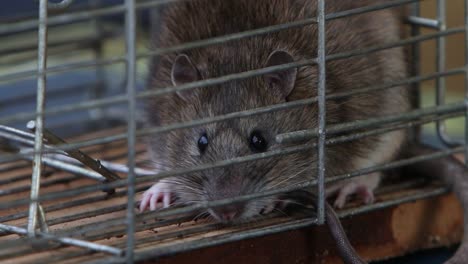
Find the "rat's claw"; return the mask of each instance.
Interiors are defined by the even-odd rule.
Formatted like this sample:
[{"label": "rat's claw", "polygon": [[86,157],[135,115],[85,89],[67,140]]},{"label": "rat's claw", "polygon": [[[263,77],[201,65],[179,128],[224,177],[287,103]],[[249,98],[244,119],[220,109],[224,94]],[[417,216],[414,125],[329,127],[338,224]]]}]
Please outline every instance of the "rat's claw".
[{"label": "rat's claw", "polygon": [[263,208],[262,209],[259,213],[263,215],[268,214],[274,210],[276,206],[274,203],[270,203],[272,204],[269,204]]},{"label": "rat's claw", "polygon": [[151,193],[153,194],[149,194],[151,195],[150,204],[150,211],[152,211],[156,210],[157,202],[159,200],[161,193]]},{"label": "rat's claw", "polygon": [[342,187],[338,192],[337,198],[336,199],[334,203],[334,207],[339,208],[343,208],[346,203],[348,196],[353,195],[351,194],[356,194],[362,199],[365,204],[369,204],[374,202],[375,197],[374,199],[373,189],[372,187],[364,183],[351,181]]},{"label": "rat's claw", "polygon": [[171,194],[167,192],[165,192],[164,194],[163,192],[163,197],[162,199],[163,203],[163,207],[166,208],[168,208],[170,205],[171,198]]},{"label": "rat's claw", "polygon": [[139,208],[140,212],[143,212],[145,210],[149,203],[152,196],[152,195],[146,192],[145,192],[142,197],[141,201],[140,202]]},{"label": "rat's claw", "polygon": [[143,193],[139,208],[141,213],[148,208],[152,211],[162,207],[166,208],[170,206],[171,199],[172,193],[168,184],[163,182],[160,182],[153,185],[153,186]]},{"label": "rat's claw", "polygon": [[277,202],[269,204],[263,208],[259,213],[263,215],[271,213],[274,209],[278,209],[281,210],[285,208],[287,203],[285,202],[287,201],[277,201]]}]

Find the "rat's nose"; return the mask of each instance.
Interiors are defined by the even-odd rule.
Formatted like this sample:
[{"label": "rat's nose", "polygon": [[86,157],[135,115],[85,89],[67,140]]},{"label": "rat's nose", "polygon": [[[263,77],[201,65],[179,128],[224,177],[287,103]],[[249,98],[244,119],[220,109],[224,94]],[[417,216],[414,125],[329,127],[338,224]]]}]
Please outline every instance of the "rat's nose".
[{"label": "rat's nose", "polygon": [[225,212],[221,213],[220,218],[224,221],[232,221],[235,217],[237,213],[238,212],[233,211],[231,212]]},{"label": "rat's nose", "polygon": [[244,209],[244,205],[242,204],[232,204],[234,205],[229,205],[221,207],[211,209],[212,211],[213,216],[224,222],[227,222],[232,221],[239,217],[242,213]]}]

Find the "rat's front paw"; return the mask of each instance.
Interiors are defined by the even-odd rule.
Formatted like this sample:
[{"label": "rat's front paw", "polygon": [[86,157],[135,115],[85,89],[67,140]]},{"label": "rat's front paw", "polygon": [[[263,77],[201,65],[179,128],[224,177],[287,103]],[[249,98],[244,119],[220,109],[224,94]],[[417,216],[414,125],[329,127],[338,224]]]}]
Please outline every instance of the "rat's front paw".
[{"label": "rat's front paw", "polygon": [[172,196],[172,192],[168,183],[160,182],[153,185],[153,186],[143,193],[140,204],[140,212],[145,211],[149,206],[149,210],[153,211],[159,208],[165,208],[169,207],[171,202]]},{"label": "rat's front paw", "polygon": [[339,208],[343,208],[346,203],[347,199],[350,195],[355,194],[359,196],[363,201],[365,204],[369,204],[374,202],[374,197],[373,188],[365,183],[359,182],[349,182],[341,188],[338,192],[337,198],[336,199],[334,203],[334,207]]},{"label": "rat's front paw", "polygon": [[280,212],[286,207],[287,203],[287,201],[285,200],[283,201],[279,201],[271,203],[267,205],[260,210],[260,214],[263,215],[269,214],[270,213],[274,210],[276,210]]}]

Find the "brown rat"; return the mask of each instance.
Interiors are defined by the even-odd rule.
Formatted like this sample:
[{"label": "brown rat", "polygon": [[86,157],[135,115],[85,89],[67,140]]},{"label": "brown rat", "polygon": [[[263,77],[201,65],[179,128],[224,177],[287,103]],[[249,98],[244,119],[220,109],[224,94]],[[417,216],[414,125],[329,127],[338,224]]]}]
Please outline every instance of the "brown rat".
[{"label": "brown rat", "polygon": [[[317,127],[317,104],[307,106],[152,135],[148,143],[157,171],[168,171],[283,148],[273,140],[279,134]],[[150,68],[149,89],[157,89],[295,61],[317,58],[317,24],[300,27],[206,47],[158,56],[153,59]],[[200,119],[317,96],[317,66],[311,65],[218,85],[159,96],[148,101],[146,110],[150,125],[161,126]],[[316,174],[316,151],[311,151],[270,158],[168,178],[160,181],[144,193],[140,206],[141,210],[169,206],[174,200],[181,204],[193,204],[286,187],[312,180]],[[317,1],[295,0],[195,0],[167,6],[163,15],[161,29],[155,42],[159,49],[190,42],[315,17]],[[351,91],[368,86],[400,80],[408,75],[403,48],[397,47],[360,56],[326,62],[327,94]],[[388,9],[327,21],[326,26],[326,53],[333,54],[396,42],[401,35],[400,18],[395,10]],[[395,158],[406,139],[406,131],[396,131],[326,147],[326,175],[335,175],[391,161]],[[326,126],[406,112],[411,108],[407,86],[326,101]],[[279,196],[265,198],[209,210],[211,216],[220,221],[239,221],[270,212],[288,201]],[[373,191],[380,182],[380,173],[373,173],[326,187],[328,194],[336,193],[335,206],[342,207],[351,193],[359,194],[366,203],[373,202]],[[384,1],[361,1],[327,0],[325,13],[334,13]]]},{"label": "brown rat", "polygon": [[[282,148],[274,139],[277,134],[312,128],[317,126],[317,104],[222,122],[155,135],[150,140],[150,150],[159,170],[164,171],[192,166]],[[311,25],[207,47],[188,50],[184,53],[163,55],[153,60],[149,85],[153,89],[186,83],[306,59],[317,57],[317,25]],[[165,125],[199,119],[317,96],[317,67],[313,65],[198,89],[160,96],[149,101],[147,111],[151,125]],[[315,17],[317,1],[277,0],[250,1],[246,0],[228,1],[197,0],[166,7],[161,31],[156,42],[162,48],[217,36]],[[180,203],[208,201],[298,184],[311,179],[316,173],[316,151],[308,153],[299,153],[230,166],[163,180],[159,185],[151,188],[151,192],[158,188],[176,195]],[[384,82],[399,80],[406,74],[403,48],[394,48],[357,57],[327,62],[327,94],[348,91]],[[390,9],[326,22],[327,53],[331,54],[398,41],[400,33],[399,20]],[[328,147],[326,151],[328,175],[343,173],[388,161],[394,158],[404,139],[404,132],[398,131]],[[327,101],[327,125],[366,119],[404,112],[410,108],[406,90],[403,86],[387,90],[363,94],[342,99]],[[361,193],[367,202],[373,201],[372,192],[379,182],[379,175],[367,175],[328,188],[329,193],[339,192],[335,206],[342,207],[351,193]],[[265,198],[230,208],[235,218],[247,218],[274,208],[274,198]],[[362,6],[367,1],[334,1],[327,1],[326,13],[337,12]],[[155,210],[157,198],[145,196],[142,203],[142,210],[148,205]],[[211,212],[213,217],[223,220],[232,220],[223,212]],[[168,205],[170,200],[166,194],[163,204]]]}]

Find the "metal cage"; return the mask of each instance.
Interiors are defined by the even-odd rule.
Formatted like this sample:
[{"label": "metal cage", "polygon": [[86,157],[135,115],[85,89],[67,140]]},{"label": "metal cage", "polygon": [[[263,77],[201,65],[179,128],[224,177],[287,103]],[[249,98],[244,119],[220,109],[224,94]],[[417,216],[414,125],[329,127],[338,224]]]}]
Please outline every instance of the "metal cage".
[{"label": "metal cage", "polygon": [[[437,0],[437,14],[435,20],[419,16],[419,0],[396,0],[337,13],[324,14],[325,0],[318,0],[318,14],[313,18],[187,43],[174,47],[151,50],[138,49],[137,32],[148,35],[145,31],[158,23],[158,8],[185,0],[125,0],[121,3],[108,3],[104,1],[91,1],[84,5],[74,5],[73,0],[52,1],[39,0],[38,16],[23,16],[11,18],[0,25],[0,37],[5,40],[19,38],[13,45],[0,45],[0,56],[4,56],[7,67],[0,65],[0,123],[0,141],[2,145],[0,159],[0,175],[13,175],[0,178],[0,227],[0,259],[9,260],[20,257],[35,256],[34,261],[52,263],[57,261],[107,263],[133,262],[219,244],[323,223],[325,198],[324,184],[361,175],[463,152],[468,167],[468,78],[467,72],[468,52],[468,1],[465,1],[465,24],[451,29],[446,26],[446,0]],[[178,129],[318,103],[319,123],[317,129],[276,135],[277,143],[317,137],[317,144],[303,145],[231,159],[187,169],[155,174],[139,167],[138,158],[144,151],[137,141],[137,137]],[[317,23],[319,45],[316,58],[204,80],[154,91],[139,91],[138,63],[153,56],[221,43]],[[290,188],[252,194],[214,202],[139,214],[135,213],[135,194],[156,180],[186,173],[312,149],[316,147],[318,154],[318,180]],[[243,79],[272,72],[316,63],[319,70],[317,97],[161,127],[138,129],[137,99]],[[435,121],[438,138],[448,147],[434,154],[412,158],[325,178],[325,149],[328,144],[334,144],[394,130],[415,127]],[[270,219],[247,226],[238,225],[236,230],[222,229],[218,234],[206,237],[197,235],[220,228],[217,224],[207,223],[200,225],[185,224],[183,228],[173,230],[166,228],[193,218],[186,216],[195,210],[306,188],[318,188],[317,217],[281,220]],[[401,5],[412,5],[412,14],[406,19],[412,28],[412,36],[390,44],[329,55],[325,53],[325,25],[327,21]],[[404,85],[410,85],[417,89],[420,83],[435,79],[436,103],[434,107],[417,109],[402,115],[353,122],[325,127],[326,100]],[[343,94],[325,94],[326,80],[325,62],[357,56],[404,45],[411,45],[413,54],[412,77],[392,83],[384,83]],[[430,190],[340,212],[341,217],[374,210],[447,192],[447,188],[440,187]],[[446,70],[446,54],[445,37],[465,33],[465,66]],[[436,72],[420,76],[419,43],[428,40],[436,40]],[[445,78],[454,75],[465,75],[465,96],[455,103],[445,104]],[[444,119],[465,116],[465,141],[454,140],[446,132]],[[78,39],[73,32],[64,38],[53,38],[62,35],[48,33],[61,27],[78,24],[91,30]],[[105,56],[104,47],[109,40],[124,41],[124,52],[117,56]],[[48,64],[48,60],[60,58],[78,50],[85,50],[89,59]],[[94,137],[81,137],[70,144],[54,134],[58,131],[67,137],[87,134],[96,127],[103,130],[96,133]],[[106,75],[106,67],[123,66],[124,78],[116,81]],[[50,78],[76,75],[78,85],[59,79],[53,80],[54,89],[48,91]],[[135,233],[156,228],[163,230],[156,235],[145,235],[136,241]],[[16,45],[37,30],[37,44]],[[64,101],[57,106],[45,107],[46,97],[53,101],[59,97]],[[31,63],[37,55],[37,67],[9,67],[10,65]],[[147,21],[138,21],[136,13],[150,10]],[[358,129],[367,131],[344,136],[329,136]],[[22,87],[36,87],[24,93],[8,94],[9,90],[21,91]],[[71,97],[74,93],[81,94],[81,102],[62,99]],[[121,15],[124,15],[124,39],[118,39],[122,34]],[[58,248],[54,255],[43,255],[39,253]],[[435,32],[420,34],[420,28],[429,28]],[[111,145],[120,151],[110,154],[106,151]],[[117,216],[108,219],[99,216],[117,212]],[[68,186],[54,190],[53,186],[64,184]],[[126,129],[105,129],[124,125]],[[54,212],[69,212],[58,217]],[[82,125],[70,129],[70,123]],[[20,150],[15,153],[8,152],[10,148]],[[160,221],[150,221],[156,217],[164,219]],[[36,101],[34,110],[32,100],[35,95]],[[49,179],[49,174],[61,174]],[[114,201],[102,206],[103,201]],[[120,118],[124,112],[128,118]]]}]

